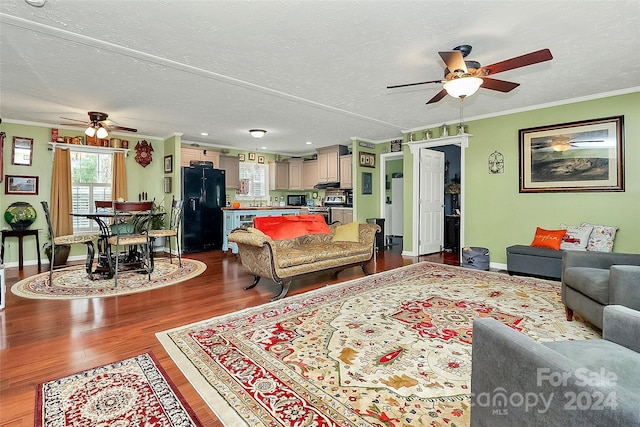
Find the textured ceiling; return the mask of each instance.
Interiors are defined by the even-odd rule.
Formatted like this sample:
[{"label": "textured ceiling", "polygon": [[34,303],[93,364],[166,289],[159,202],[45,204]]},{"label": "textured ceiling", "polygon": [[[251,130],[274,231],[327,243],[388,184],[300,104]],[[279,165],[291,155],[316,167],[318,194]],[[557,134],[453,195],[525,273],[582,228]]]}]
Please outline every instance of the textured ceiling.
[{"label": "textured ceiling", "polygon": [[[181,132],[183,141],[252,150],[301,154],[322,146],[348,143],[351,136],[377,141],[401,136],[403,130],[459,120],[459,100],[447,97],[432,106],[424,103],[441,89],[440,83],[389,92],[387,85],[442,78],[444,66],[437,53],[465,43],[474,46],[468,58],[486,65],[548,47],[555,58],[551,61],[501,73],[498,78],[522,84],[508,94],[482,89],[464,102],[465,118],[477,117],[612,92],[628,92],[640,89],[640,62],[636,56],[640,43],[640,1],[630,1],[226,1],[94,1],[49,0],[39,9],[21,0],[1,0],[0,7],[0,118],[57,125],[63,116],[85,121],[88,111],[104,111],[119,125],[138,128],[139,134],[164,138]],[[259,141],[247,134],[250,128],[266,128],[267,135]]]}]

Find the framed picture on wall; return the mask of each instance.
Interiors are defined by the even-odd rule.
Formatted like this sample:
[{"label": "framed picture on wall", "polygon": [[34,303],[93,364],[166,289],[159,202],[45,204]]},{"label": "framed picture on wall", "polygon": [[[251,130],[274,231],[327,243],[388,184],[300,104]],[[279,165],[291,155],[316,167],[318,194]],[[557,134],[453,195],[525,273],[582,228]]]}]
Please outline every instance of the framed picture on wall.
[{"label": "framed picture on wall", "polygon": [[38,195],[39,177],[37,176],[22,176],[6,175],[5,188],[5,194],[28,195]]},{"label": "framed picture on wall", "polygon": [[173,170],[173,157],[172,155],[168,155],[164,157],[164,172],[167,173],[171,173]]},{"label": "framed picture on wall", "polygon": [[251,161],[255,161],[256,159],[256,154],[255,152],[252,152],[248,153],[248,160]]},{"label": "framed picture on wall", "polygon": [[370,172],[362,172],[362,194],[365,195],[370,195],[373,193],[372,188],[372,173]]},{"label": "framed picture on wall", "polygon": [[519,149],[520,161],[520,193],[607,191],[624,191],[623,126],[623,116],[560,124],[519,130],[520,145]]},{"label": "framed picture on wall", "polygon": [[164,192],[167,193],[171,193],[172,189],[172,178],[170,177],[165,177],[164,180]]},{"label": "framed picture on wall", "polygon": [[257,160],[259,164],[264,164],[265,160],[265,157],[261,155],[260,157],[259,155]]},{"label": "framed picture on wall", "polygon": [[359,155],[359,165],[362,167],[369,167],[374,168],[375,166],[375,158],[376,160],[375,154],[371,153],[364,152],[360,152]]},{"label": "framed picture on wall", "polygon": [[245,155],[243,152],[242,154],[238,154],[238,158],[240,162],[244,162],[245,160]]}]

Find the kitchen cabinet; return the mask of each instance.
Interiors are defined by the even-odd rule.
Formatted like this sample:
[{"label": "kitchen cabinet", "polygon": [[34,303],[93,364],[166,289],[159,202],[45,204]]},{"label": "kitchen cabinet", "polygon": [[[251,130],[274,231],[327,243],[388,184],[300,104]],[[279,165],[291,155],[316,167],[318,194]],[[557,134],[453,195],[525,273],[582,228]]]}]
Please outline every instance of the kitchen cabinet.
[{"label": "kitchen cabinet", "polygon": [[181,147],[181,166],[190,166],[190,161],[206,161],[213,162],[214,168],[219,169],[220,167],[220,153],[216,151],[209,149],[196,148],[188,147]]},{"label": "kitchen cabinet", "polygon": [[352,162],[352,154],[340,156],[340,188],[345,189],[353,189]]},{"label": "kitchen cabinet", "polygon": [[303,190],[310,187],[305,188],[303,180],[303,159],[299,158],[295,158],[289,159],[288,165],[289,169],[289,184],[288,189],[293,190]]},{"label": "kitchen cabinet", "polygon": [[325,147],[317,150],[318,159],[318,182],[336,182],[340,181],[340,156],[348,154],[348,150],[347,146],[337,145],[335,146]]},{"label": "kitchen cabinet", "polygon": [[237,156],[220,156],[220,164],[219,168],[226,171],[226,188],[239,189],[239,160]]},{"label": "kitchen cabinet", "polygon": [[318,175],[318,160],[308,160],[303,162],[302,166],[303,178],[303,189],[313,189],[315,185],[319,182]]},{"label": "kitchen cabinet", "polygon": [[339,207],[330,207],[330,222],[332,223],[338,221],[343,224],[347,224],[353,222],[353,208]]},{"label": "kitchen cabinet", "polygon": [[269,163],[270,183],[270,190],[289,190],[289,162],[274,161]]},{"label": "kitchen cabinet", "polygon": [[257,217],[270,216],[298,215],[301,209],[223,209],[223,237],[222,250],[226,252],[231,248],[234,254],[238,253],[237,244],[228,242],[228,235],[235,229],[243,226],[252,227],[253,225],[253,218]]}]

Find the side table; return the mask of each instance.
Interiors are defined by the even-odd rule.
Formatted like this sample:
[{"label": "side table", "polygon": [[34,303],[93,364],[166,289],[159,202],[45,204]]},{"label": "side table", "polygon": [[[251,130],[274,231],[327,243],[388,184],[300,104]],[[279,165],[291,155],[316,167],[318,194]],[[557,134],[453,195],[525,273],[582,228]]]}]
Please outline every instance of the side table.
[{"label": "side table", "polygon": [[29,229],[25,230],[2,230],[2,247],[0,255],[0,263],[4,263],[5,243],[5,237],[18,237],[19,257],[19,270],[23,270],[23,237],[32,235],[35,236],[36,242],[36,251],[38,258],[38,268],[40,271],[41,265],[40,251],[39,238],[39,229]]}]

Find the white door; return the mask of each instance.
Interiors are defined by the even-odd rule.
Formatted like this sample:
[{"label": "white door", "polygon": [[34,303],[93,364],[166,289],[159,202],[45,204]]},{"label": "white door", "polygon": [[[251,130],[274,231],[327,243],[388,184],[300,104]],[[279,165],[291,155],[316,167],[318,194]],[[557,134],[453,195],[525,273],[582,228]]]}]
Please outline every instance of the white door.
[{"label": "white door", "polygon": [[419,237],[418,250],[420,255],[440,252],[443,246],[444,216],[444,153],[426,149],[420,149],[420,176],[419,189],[420,195],[418,208],[419,210]]}]

